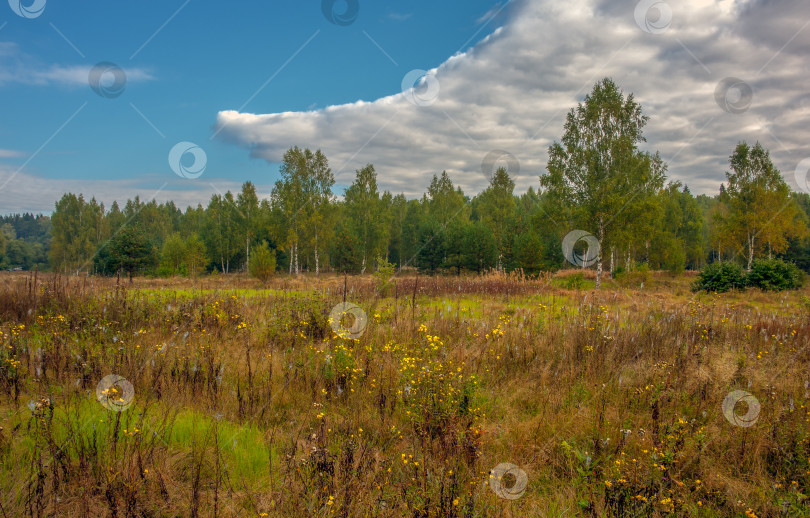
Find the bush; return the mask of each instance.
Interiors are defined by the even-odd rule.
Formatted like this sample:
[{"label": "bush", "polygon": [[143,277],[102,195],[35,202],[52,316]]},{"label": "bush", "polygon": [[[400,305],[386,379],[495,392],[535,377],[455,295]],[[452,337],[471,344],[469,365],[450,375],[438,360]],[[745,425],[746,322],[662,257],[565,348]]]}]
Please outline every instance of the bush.
[{"label": "bush", "polygon": [[390,280],[395,274],[395,265],[389,262],[385,259],[381,257],[377,257],[377,269],[373,274],[376,279],[378,295],[385,296],[390,286]]},{"label": "bush", "polygon": [[803,273],[793,264],[777,259],[762,259],[760,260],[755,260],[752,264],[751,270],[746,277],[746,285],[764,290],[780,291],[790,289],[795,289],[801,287],[803,283]]},{"label": "bush", "polygon": [[576,273],[566,277],[563,282],[565,289],[572,290],[579,290],[583,289],[584,285],[584,273]]},{"label": "bush", "polygon": [[746,284],[746,278],[743,269],[739,264],[732,262],[724,263],[712,263],[703,268],[698,275],[698,280],[693,284],[692,291],[697,291],[701,290],[715,292],[724,292],[736,289],[743,289]]},{"label": "bush", "polygon": [[251,258],[249,268],[251,276],[255,277],[262,282],[266,282],[274,273],[276,269],[276,260],[275,251],[269,248],[267,242],[264,242],[255,249]]},{"label": "bush", "polygon": [[624,288],[643,288],[644,285],[649,285],[653,278],[653,273],[650,267],[647,263],[634,263],[632,270],[627,271],[621,266],[615,266],[613,277],[618,285]]}]

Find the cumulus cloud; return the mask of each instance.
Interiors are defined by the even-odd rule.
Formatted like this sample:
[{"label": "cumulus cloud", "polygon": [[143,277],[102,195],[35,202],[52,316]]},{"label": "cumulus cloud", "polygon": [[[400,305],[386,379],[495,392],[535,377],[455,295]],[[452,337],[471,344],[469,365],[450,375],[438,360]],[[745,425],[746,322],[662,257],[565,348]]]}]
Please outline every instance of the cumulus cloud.
[{"label": "cumulus cloud", "polygon": [[[474,47],[445,61],[417,85],[416,92],[400,92],[369,102],[361,101],[312,111],[257,114],[225,110],[217,113],[217,137],[248,149],[251,155],[277,164],[287,148],[296,145],[322,149],[329,158],[338,183],[349,184],[354,170],[369,162],[376,164],[381,187],[414,196],[422,193],[433,174],[446,170],[467,193],[479,192],[488,182],[481,163],[492,150],[503,150],[517,157],[521,167],[515,179],[519,190],[538,185],[538,176],[544,173],[548,146],[562,134],[566,112],[584,98],[595,82],[609,75],[628,93],[632,92],[650,118],[645,149],[659,150],[669,165],[669,178],[687,183],[694,192],[715,193],[723,180],[729,155],[739,140],[762,141],[792,186],[795,166],[810,154],[809,139],[810,91],[806,88],[810,67],[806,57],[810,48],[810,32],[805,0],[785,0],[777,3],[764,0],[686,0],[648,1],[638,24],[635,17],[637,1],[592,0],[552,1],[524,1],[512,10],[507,22]],[[737,87],[716,93],[717,85],[727,77],[738,78]]]}]

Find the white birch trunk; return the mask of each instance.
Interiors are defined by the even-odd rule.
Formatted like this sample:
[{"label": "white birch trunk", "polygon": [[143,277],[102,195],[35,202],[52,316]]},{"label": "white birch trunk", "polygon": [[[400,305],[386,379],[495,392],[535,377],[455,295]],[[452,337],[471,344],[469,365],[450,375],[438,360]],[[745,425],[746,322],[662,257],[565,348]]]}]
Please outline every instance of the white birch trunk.
[{"label": "white birch trunk", "polygon": [[599,234],[598,238],[599,246],[597,254],[597,272],[596,276],[595,289],[599,290],[601,286],[601,278],[603,270],[603,261],[602,244],[604,240],[604,224],[601,216],[600,215],[599,226]]},{"label": "white birch trunk", "polygon": [[315,236],[315,245],[314,250],[315,264],[316,276],[319,275],[319,262],[318,241],[318,235],[316,231]]},{"label": "white birch trunk", "polygon": [[748,244],[749,251],[748,256],[748,260],[747,271],[751,271],[753,256],[755,237],[754,235],[749,235]]}]

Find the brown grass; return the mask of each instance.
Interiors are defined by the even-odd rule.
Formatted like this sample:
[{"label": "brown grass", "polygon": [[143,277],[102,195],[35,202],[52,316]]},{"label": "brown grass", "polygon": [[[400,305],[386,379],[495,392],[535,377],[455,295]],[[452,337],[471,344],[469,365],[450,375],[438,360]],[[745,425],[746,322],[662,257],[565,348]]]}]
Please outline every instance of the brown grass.
[{"label": "brown grass", "polygon": [[[643,288],[607,281],[600,292],[563,289],[550,278],[526,279],[521,276],[447,277],[401,276],[383,289],[374,277],[307,276],[274,278],[265,286],[240,276],[125,280],[0,274],[0,488],[0,516],[392,516],[745,516],[806,516],[810,468],[808,463],[810,330],[805,291],[777,294],[751,291],[718,296],[690,293],[691,277],[655,273]],[[329,310],[345,299],[365,309],[370,323],[358,340],[336,337],[328,321]],[[134,385],[135,403],[122,413],[106,410],[96,399],[96,384],[113,372]],[[762,406],[754,426],[736,427],[722,415],[722,401],[734,389],[750,391]],[[529,485],[517,499],[502,498],[488,485],[490,470],[507,461],[525,471]]]}]

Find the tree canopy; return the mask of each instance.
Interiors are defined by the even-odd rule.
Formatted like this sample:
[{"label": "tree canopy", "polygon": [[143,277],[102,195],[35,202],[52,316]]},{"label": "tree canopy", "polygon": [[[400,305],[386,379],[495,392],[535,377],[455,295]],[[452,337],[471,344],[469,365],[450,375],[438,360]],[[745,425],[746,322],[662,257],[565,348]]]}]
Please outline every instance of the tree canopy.
[{"label": "tree canopy", "polygon": [[[592,234],[599,243],[595,266],[600,284],[605,270],[614,273],[642,266],[676,272],[715,262],[734,261],[750,268],[756,258],[783,257],[810,271],[810,195],[792,192],[762,144],[738,143],[731,154],[726,179],[715,195],[693,196],[687,185],[666,179],[666,166],[659,154],[640,149],[648,119],[632,94],[624,94],[610,78],[596,82],[591,92],[567,114],[561,139],[548,148],[547,173],[540,175],[539,188],[515,193],[515,180],[505,168],[496,170],[484,190],[473,196],[465,194],[446,171],[434,174],[421,197],[412,199],[379,189],[377,168],[369,163],[357,171],[339,200],[333,192],[335,179],[326,156],[319,150],[295,147],[287,150],[269,196],[261,194],[253,182],[245,182],[239,192],[214,193],[207,204],[180,209],[172,202],[144,201],[137,197],[109,207],[81,194],[66,193],[56,204],[52,216],[11,215],[0,218],[0,268],[50,268],[64,272],[194,275],[207,271],[253,271],[266,278],[270,266],[295,274],[305,271],[366,272],[390,263],[400,268],[415,268],[428,273],[482,273],[492,269],[530,274],[569,267],[562,250],[563,237],[575,229]],[[260,264],[251,267],[258,249]]]}]

